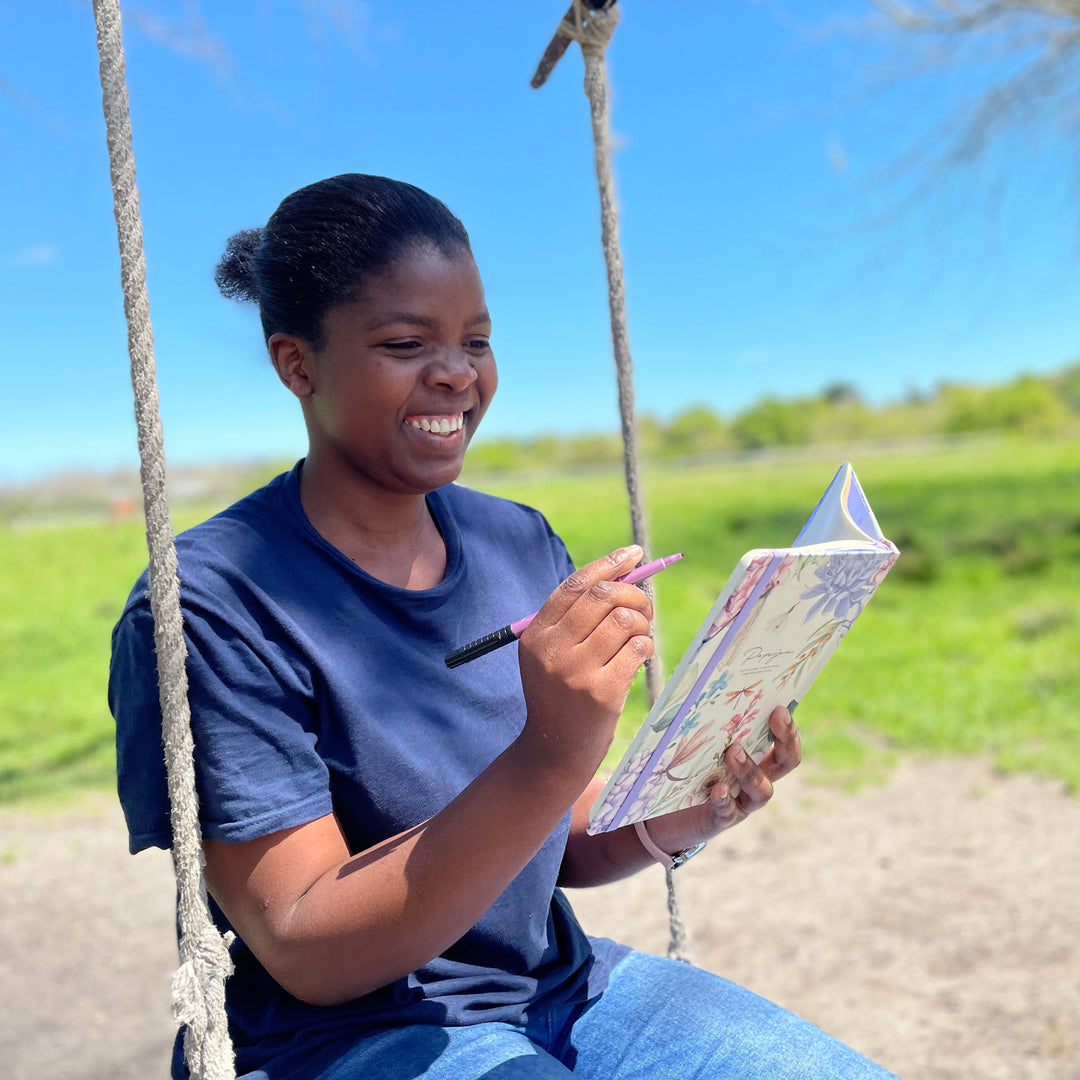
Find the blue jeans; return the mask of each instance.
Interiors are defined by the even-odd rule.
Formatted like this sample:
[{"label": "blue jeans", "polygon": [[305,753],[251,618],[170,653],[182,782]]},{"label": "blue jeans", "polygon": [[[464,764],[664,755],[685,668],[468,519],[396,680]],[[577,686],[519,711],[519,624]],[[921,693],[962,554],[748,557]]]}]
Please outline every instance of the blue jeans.
[{"label": "blue jeans", "polygon": [[894,1076],[825,1033],[783,1009],[715,975],[680,962],[633,952],[615,967],[605,992],[583,1007],[530,1020],[525,1028],[500,1022],[458,1027],[415,1025],[376,1032],[349,1046],[332,1052],[318,1080],[556,1080],[574,1077],[597,1080],[880,1080]]}]

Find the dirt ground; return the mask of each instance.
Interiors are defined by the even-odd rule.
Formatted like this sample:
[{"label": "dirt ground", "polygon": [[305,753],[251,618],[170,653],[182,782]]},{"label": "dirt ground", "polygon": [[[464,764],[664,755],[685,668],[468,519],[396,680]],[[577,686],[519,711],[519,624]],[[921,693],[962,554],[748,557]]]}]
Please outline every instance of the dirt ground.
[{"label": "dirt ground", "polygon": [[[1050,780],[996,776],[984,761],[936,760],[902,762],[886,783],[850,794],[815,784],[807,766],[786,780],[770,806],[706,851],[677,875],[696,961],[794,1010],[910,1080],[1078,1080],[1080,1074],[1080,804]],[[172,1035],[168,986],[175,960],[172,869],[165,852],[128,857],[121,815],[103,795],[48,814],[0,811],[0,1064],[4,1080],[122,1080],[165,1076]],[[658,867],[624,883],[572,895],[585,927],[655,952],[667,949],[667,916],[662,872]]]}]

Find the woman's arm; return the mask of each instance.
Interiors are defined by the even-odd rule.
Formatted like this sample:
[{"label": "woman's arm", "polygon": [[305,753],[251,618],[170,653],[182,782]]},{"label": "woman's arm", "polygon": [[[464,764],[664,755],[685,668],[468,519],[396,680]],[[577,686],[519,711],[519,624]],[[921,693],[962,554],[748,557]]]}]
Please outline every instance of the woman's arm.
[{"label": "woman's arm", "polygon": [[648,634],[651,605],[642,590],[614,580],[641,559],[640,547],[617,552],[572,574],[552,595],[522,637],[519,652],[528,715],[522,734],[446,807],[430,819],[353,857],[333,815],[255,840],[236,843],[205,841],[207,884],[228,919],[270,974],[292,994],[312,1004],[335,1004],[367,993],[423,966],[466,933],[536,853],[586,787],[610,745],[633,676],[653,648]]},{"label": "woman's arm", "polygon": [[[766,804],[773,795],[773,782],[798,766],[801,756],[799,735],[788,710],[782,707],[774,710],[769,721],[775,741],[758,766],[734,743],[725,754],[725,763],[732,783],[717,784],[710,790],[709,802],[648,820],[649,837],[664,851],[673,854],[710,838],[744,820],[748,815]],[[633,825],[594,835],[586,833],[589,810],[603,786],[601,781],[594,780],[575,803],[573,820],[558,884],[569,887],[592,886],[618,880],[654,863],[653,857],[643,848]]]},{"label": "woman's arm", "polygon": [[362,995],[426,964],[460,938],[477,920],[548,838],[576,794],[571,783],[531,767],[528,754],[516,742],[441,812],[425,822],[352,857],[334,815],[241,844],[209,840],[204,843],[207,885],[229,920],[268,971],[287,991],[312,1004],[330,1005]]}]

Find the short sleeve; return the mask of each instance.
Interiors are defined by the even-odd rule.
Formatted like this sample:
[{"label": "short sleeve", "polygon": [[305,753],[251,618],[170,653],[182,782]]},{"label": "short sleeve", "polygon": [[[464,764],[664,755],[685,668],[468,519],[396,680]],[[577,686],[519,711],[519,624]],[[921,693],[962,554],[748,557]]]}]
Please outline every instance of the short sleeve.
[{"label": "short sleeve", "polygon": [[[190,706],[201,823],[204,837],[226,841],[248,840],[313,820],[332,811],[327,766],[317,754],[311,677],[281,645],[258,635],[250,618],[186,600],[184,614]],[[114,630],[108,699],[117,725],[118,788],[133,852],[152,846],[168,847],[172,844],[151,616],[146,600],[131,602]]]},{"label": "short sleeve", "polygon": [[521,503],[516,503],[518,507],[525,512],[526,519],[531,521],[541,529],[550,551],[552,562],[558,581],[563,580],[575,571],[576,565],[561,537],[555,532],[544,514],[538,510]]},{"label": "short sleeve", "polygon": [[560,569],[561,581],[575,572],[576,566],[560,536],[553,531],[545,518],[544,523],[548,530],[555,563]]}]

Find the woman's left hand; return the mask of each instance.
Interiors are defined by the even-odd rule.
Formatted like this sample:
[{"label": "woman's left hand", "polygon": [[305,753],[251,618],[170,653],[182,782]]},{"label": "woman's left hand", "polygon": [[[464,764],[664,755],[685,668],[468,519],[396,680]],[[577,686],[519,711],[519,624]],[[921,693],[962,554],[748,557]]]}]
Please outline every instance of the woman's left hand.
[{"label": "woman's left hand", "polygon": [[767,803],[772,796],[774,782],[793,770],[802,760],[799,733],[787,709],[779,706],[770,715],[769,725],[775,740],[758,765],[753,762],[738,743],[732,744],[725,753],[726,779],[713,785],[708,802],[649,820],[648,829],[651,838],[663,851],[676,852],[706,840],[736,825]]}]

